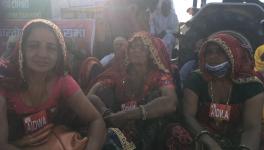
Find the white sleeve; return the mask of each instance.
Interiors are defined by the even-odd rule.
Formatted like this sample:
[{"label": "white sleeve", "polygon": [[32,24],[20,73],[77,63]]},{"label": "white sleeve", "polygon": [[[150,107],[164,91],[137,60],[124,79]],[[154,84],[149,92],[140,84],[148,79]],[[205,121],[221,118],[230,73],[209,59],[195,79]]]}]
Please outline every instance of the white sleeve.
[{"label": "white sleeve", "polygon": [[174,11],[173,9],[171,16],[170,17],[169,25],[168,26],[168,30],[167,28],[166,32],[171,33],[176,33],[178,31],[178,27],[179,23],[178,18],[175,12]]}]

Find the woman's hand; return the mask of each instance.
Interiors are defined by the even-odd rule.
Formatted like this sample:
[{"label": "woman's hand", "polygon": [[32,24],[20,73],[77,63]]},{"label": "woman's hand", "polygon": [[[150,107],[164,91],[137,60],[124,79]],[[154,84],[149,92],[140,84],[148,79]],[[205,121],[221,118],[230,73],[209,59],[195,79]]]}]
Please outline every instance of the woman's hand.
[{"label": "woman's hand", "polygon": [[29,135],[27,135],[18,140],[16,140],[13,144],[19,147],[32,146],[34,146],[42,144],[48,141],[48,137],[51,132],[52,127],[55,125],[52,124],[50,124],[48,125],[36,132]]},{"label": "woman's hand", "polygon": [[206,149],[213,150],[222,150],[221,146],[216,142],[214,138],[213,139],[210,135],[206,134],[201,135],[203,136],[199,136],[201,137],[196,140],[200,143],[202,143],[208,148]]},{"label": "woman's hand", "polygon": [[[197,121],[196,116],[197,111],[198,107],[198,97],[193,91],[189,89],[185,89],[184,92],[184,99],[183,103],[184,109],[183,108],[185,120],[187,124],[187,125],[193,134],[196,135],[203,130],[204,130],[204,126],[203,128],[200,123]],[[219,145],[212,137],[207,134],[203,134],[198,140],[200,141],[198,142],[205,144],[206,147],[210,150],[222,150],[222,149]]]},{"label": "woman's hand", "polygon": [[261,120],[262,116],[263,102],[264,96],[263,92],[259,94],[245,101],[247,102],[244,103],[243,114],[243,124],[244,132],[242,133],[240,145],[246,145],[249,149],[254,150],[259,150],[259,145],[261,142],[260,136],[261,130]]},{"label": "woman's hand", "polygon": [[71,105],[71,108],[80,118],[83,122],[87,124],[88,132],[87,136],[89,140],[88,144],[86,148],[88,150],[97,150],[101,149],[104,143],[106,132],[105,124],[103,119],[100,113],[99,113],[91,102],[84,94],[80,89],[79,91],[78,91],[70,97],[66,99],[67,102],[70,107]]}]

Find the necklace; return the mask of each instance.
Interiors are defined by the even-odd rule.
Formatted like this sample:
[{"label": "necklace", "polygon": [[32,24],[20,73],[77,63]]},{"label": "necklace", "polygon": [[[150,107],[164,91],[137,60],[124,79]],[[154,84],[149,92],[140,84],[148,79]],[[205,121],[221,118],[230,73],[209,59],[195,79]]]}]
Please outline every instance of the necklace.
[{"label": "necklace", "polygon": [[143,99],[144,95],[144,89],[148,72],[145,73],[141,76],[134,71],[129,73],[128,73],[126,77],[124,77],[122,84],[123,84],[124,90],[124,95],[130,99],[135,100],[139,100]]},{"label": "necklace", "polygon": [[213,118],[217,126],[220,126],[223,122],[224,121],[229,121],[230,119],[231,106],[229,104],[232,91],[232,86],[230,87],[227,100],[225,103],[226,104],[222,104],[218,102],[217,102],[214,96],[214,92],[212,82],[211,80],[210,85],[210,89],[212,101],[210,105],[209,116],[209,117]]},{"label": "necklace", "polygon": [[[213,88],[213,84],[211,80],[210,85],[210,90],[211,94],[212,102],[217,103],[216,99],[215,101],[213,90],[214,92]],[[232,87],[234,86],[231,86],[229,90],[228,97],[226,103],[227,106],[229,104],[232,91]]]}]

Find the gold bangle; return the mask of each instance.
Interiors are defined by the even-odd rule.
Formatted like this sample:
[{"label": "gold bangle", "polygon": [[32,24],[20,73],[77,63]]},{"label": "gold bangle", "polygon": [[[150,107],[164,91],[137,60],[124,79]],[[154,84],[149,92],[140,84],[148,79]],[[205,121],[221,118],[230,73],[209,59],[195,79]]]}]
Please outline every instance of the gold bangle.
[{"label": "gold bangle", "polygon": [[139,105],[141,111],[142,119],[142,120],[146,120],[147,118],[147,113],[143,105]]}]

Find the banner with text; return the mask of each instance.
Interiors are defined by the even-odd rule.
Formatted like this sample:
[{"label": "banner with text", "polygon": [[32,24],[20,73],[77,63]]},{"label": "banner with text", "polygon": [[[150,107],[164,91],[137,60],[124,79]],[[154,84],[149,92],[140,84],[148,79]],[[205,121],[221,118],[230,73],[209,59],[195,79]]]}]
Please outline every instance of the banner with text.
[{"label": "banner with text", "polygon": [[51,0],[1,0],[1,2],[0,2],[4,8],[8,19],[24,19],[43,18],[50,18],[51,16]]},{"label": "banner with text", "polygon": [[[77,50],[83,51],[86,55],[90,55],[93,48],[94,39],[95,31],[95,20],[93,19],[87,19],[85,20],[54,20],[54,23],[58,25],[62,31],[66,40],[71,40],[76,46]],[[8,20],[6,24],[2,25],[0,25],[0,50],[2,51],[6,49],[6,47],[7,41],[10,36],[20,36],[22,32],[23,25],[28,21],[24,20]]]}]

